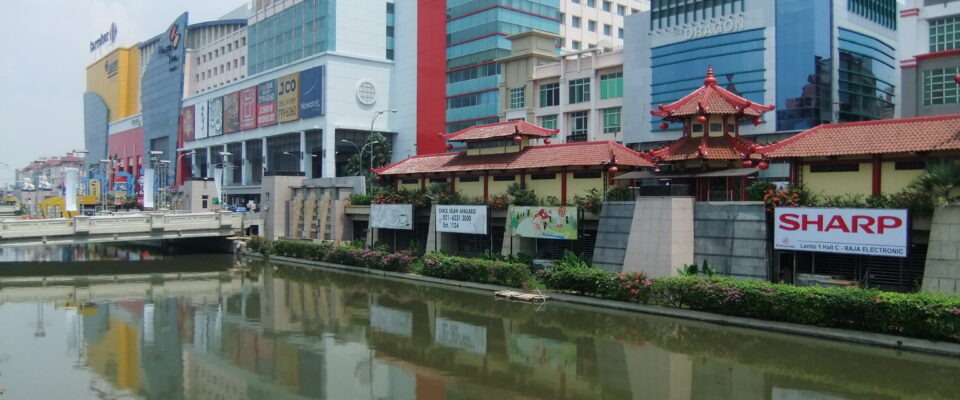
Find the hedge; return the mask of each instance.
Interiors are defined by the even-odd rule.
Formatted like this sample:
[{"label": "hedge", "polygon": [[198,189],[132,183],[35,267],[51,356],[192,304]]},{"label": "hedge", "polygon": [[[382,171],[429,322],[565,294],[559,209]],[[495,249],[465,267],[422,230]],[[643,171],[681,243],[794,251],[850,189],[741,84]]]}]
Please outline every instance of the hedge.
[{"label": "hedge", "polygon": [[521,263],[451,256],[433,252],[423,257],[423,265],[420,274],[433,277],[481,283],[486,283],[521,288],[527,286],[532,276],[528,265]]},{"label": "hedge", "polygon": [[357,267],[397,272],[411,272],[413,265],[416,260],[409,251],[404,250],[393,253],[380,250],[356,247],[348,245],[335,245],[328,243],[317,243],[302,241],[279,240],[270,243],[269,254],[339,264]]}]

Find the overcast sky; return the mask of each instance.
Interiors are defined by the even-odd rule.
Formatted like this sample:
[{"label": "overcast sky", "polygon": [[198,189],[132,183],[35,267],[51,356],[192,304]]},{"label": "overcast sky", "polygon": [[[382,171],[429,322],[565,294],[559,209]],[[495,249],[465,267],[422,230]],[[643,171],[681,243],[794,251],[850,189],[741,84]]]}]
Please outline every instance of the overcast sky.
[{"label": "overcast sky", "polygon": [[242,5],[249,4],[249,0],[164,0],[0,0],[0,161],[10,167],[0,164],[0,187],[13,182],[14,170],[41,156],[61,155],[68,151],[84,148],[82,95],[85,90],[85,70],[95,59],[89,50],[89,43],[116,23],[118,28],[117,45],[128,46],[162,33],[184,11],[189,12],[189,24],[216,19]]}]

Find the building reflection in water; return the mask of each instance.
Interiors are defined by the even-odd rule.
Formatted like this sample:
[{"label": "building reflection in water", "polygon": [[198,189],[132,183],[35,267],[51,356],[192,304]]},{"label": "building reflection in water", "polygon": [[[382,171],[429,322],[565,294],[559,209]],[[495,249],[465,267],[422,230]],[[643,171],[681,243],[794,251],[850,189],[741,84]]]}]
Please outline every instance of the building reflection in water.
[{"label": "building reflection in water", "polygon": [[[314,272],[269,266],[191,280],[187,273],[178,280],[128,283],[147,296],[100,297],[68,304],[79,338],[73,338],[77,360],[112,386],[112,391],[150,399],[502,399],[526,398],[571,399],[747,399],[839,399],[919,397],[928,398],[960,398],[954,378],[960,374],[960,361],[747,330],[647,316],[593,310],[555,303],[539,305],[492,300],[488,294],[421,286],[331,272]],[[115,286],[88,289],[99,293],[124,292]]]}]

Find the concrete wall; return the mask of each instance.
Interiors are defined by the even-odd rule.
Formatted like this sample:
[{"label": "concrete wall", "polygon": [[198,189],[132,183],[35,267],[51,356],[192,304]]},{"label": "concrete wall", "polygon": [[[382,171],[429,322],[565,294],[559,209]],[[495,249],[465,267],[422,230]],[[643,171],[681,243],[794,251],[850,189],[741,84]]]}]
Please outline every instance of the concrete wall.
[{"label": "concrete wall", "polygon": [[656,278],[675,275],[677,268],[693,261],[694,236],[693,231],[693,211],[694,199],[690,197],[648,197],[637,199],[631,226],[631,236],[626,249],[622,272],[643,272],[652,278]]},{"label": "concrete wall", "polygon": [[261,187],[261,212],[263,220],[262,235],[269,240],[275,240],[286,235],[287,214],[286,205],[293,197],[293,187],[303,186],[304,177],[300,176],[271,176],[269,175],[264,177]]},{"label": "concrete wall", "polygon": [[932,221],[922,286],[922,290],[928,292],[943,293],[956,295],[960,294],[960,204],[954,204],[948,207],[936,208]]},{"label": "concrete wall", "polygon": [[700,266],[705,259],[711,268],[724,275],[747,278],[767,279],[768,263],[766,214],[762,202],[697,202],[694,207],[693,220],[694,260]]},{"label": "concrete wall", "polygon": [[601,211],[596,243],[594,249],[592,264],[597,267],[606,269],[611,271],[620,272],[623,268],[626,251],[630,238],[636,204],[632,202],[605,202]]}]

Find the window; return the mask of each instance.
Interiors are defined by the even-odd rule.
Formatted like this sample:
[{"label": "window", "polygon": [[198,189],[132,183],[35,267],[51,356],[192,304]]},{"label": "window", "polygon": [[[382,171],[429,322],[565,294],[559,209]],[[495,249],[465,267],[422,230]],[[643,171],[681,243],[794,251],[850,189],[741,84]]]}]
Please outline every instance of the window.
[{"label": "window", "polygon": [[580,4],[580,0],[571,0],[572,3],[576,4]]},{"label": "window", "polygon": [[577,16],[572,16],[571,22],[571,26],[575,28],[580,28],[581,26],[581,18]]},{"label": "window", "polygon": [[608,108],[602,110],[603,118],[603,133],[618,133],[621,129],[621,110],[620,106],[615,108]]},{"label": "window", "polygon": [[480,178],[481,177],[475,176],[470,176],[466,177],[460,177],[459,180],[461,182],[479,182]]},{"label": "window", "polygon": [[236,68],[238,67],[238,61],[239,60],[235,59],[233,61],[233,67]]},{"label": "window", "polygon": [[934,52],[957,49],[960,49],[960,17],[952,17],[929,22],[929,46],[930,52]]},{"label": "window", "polygon": [[512,175],[498,175],[493,177],[494,182],[495,181],[514,181],[516,176]]},{"label": "window", "polygon": [[199,57],[197,57],[197,64],[200,64],[201,62],[201,58]]},{"label": "window", "polygon": [[561,24],[565,24],[566,20],[565,19],[565,13],[561,13],[563,12],[559,13],[559,19]]},{"label": "window", "polygon": [[198,82],[199,82],[200,78],[200,74],[195,74],[195,81]]},{"label": "window", "polygon": [[601,99],[619,98],[623,96],[623,72],[617,72],[615,73],[601,75],[600,80]]},{"label": "window", "polygon": [[603,11],[608,12],[610,12],[612,9],[612,2],[608,1],[603,1],[603,8],[602,6]]},{"label": "window", "polygon": [[611,36],[612,34],[612,26],[608,24],[604,24],[603,27],[603,34],[607,36]]},{"label": "window", "polygon": [[618,28],[618,37],[619,39],[623,39],[624,37],[624,29],[622,28]]},{"label": "window", "polygon": [[228,43],[230,44],[227,44],[227,50],[228,52],[232,51],[233,45],[232,47],[232,43]]},{"label": "window", "polygon": [[579,41],[573,40],[571,43],[571,47],[575,50],[579,50],[581,49],[581,45]]},{"label": "window", "polygon": [[246,46],[246,37],[244,36],[245,37],[241,37],[241,44],[242,46]]},{"label": "window", "polygon": [[601,173],[599,172],[579,172],[577,173],[573,173],[573,179],[596,179],[601,177]]},{"label": "window", "polygon": [[245,56],[241,56],[240,60],[240,64],[241,66],[245,65]]},{"label": "window", "polygon": [[590,100],[590,78],[582,78],[569,81],[568,87],[569,91],[569,99],[568,103],[573,104],[588,101]]},{"label": "window", "polygon": [[588,131],[588,111],[582,111],[580,112],[575,112],[571,113],[571,136],[583,136],[584,141]]},{"label": "window", "polygon": [[960,67],[954,67],[952,68],[946,68],[934,69],[923,71],[923,104],[928,105],[951,104],[960,103],[960,86],[954,82],[954,76],[960,72]]},{"label": "window", "polygon": [[539,107],[543,107],[556,106],[560,104],[559,97],[559,83],[551,83],[549,84],[544,84],[540,85],[539,89],[540,97]]},{"label": "window", "polygon": [[214,52],[214,57],[220,56],[219,55],[219,51],[217,48]]},{"label": "window", "polygon": [[223,73],[224,71],[224,65],[221,65],[220,68],[220,73]]},{"label": "window", "polygon": [[557,114],[551,115],[545,115],[540,117],[540,126],[547,129],[556,129],[557,125]]},{"label": "window", "polygon": [[415,179],[403,179],[402,178],[401,183],[406,184],[418,184],[419,182],[419,180],[414,178]]},{"label": "window", "polygon": [[810,173],[835,172],[854,172],[859,171],[859,164],[855,163],[850,164],[838,164],[816,165],[810,165]]},{"label": "window", "polygon": [[229,71],[231,70],[231,65],[232,64],[228,63],[226,65],[226,70]]},{"label": "window", "polygon": [[520,88],[510,89],[510,109],[517,109],[524,108],[524,89],[526,89],[522,87]]},{"label": "window", "polygon": [[596,32],[597,27],[596,25],[596,21],[591,20],[589,21],[588,22],[588,31],[592,32]]},{"label": "window", "polygon": [[447,178],[430,178],[429,181],[431,183],[447,183]]},{"label": "window", "polygon": [[541,173],[537,174],[531,174],[531,180],[549,180],[556,179],[556,173]]},{"label": "window", "polygon": [[596,8],[596,0],[587,0],[587,6],[592,8]]},{"label": "window", "polygon": [[622,16],[624,16],[626,13],[626,7],[621,5],[618,5],[617,8],[617,15]]}]

